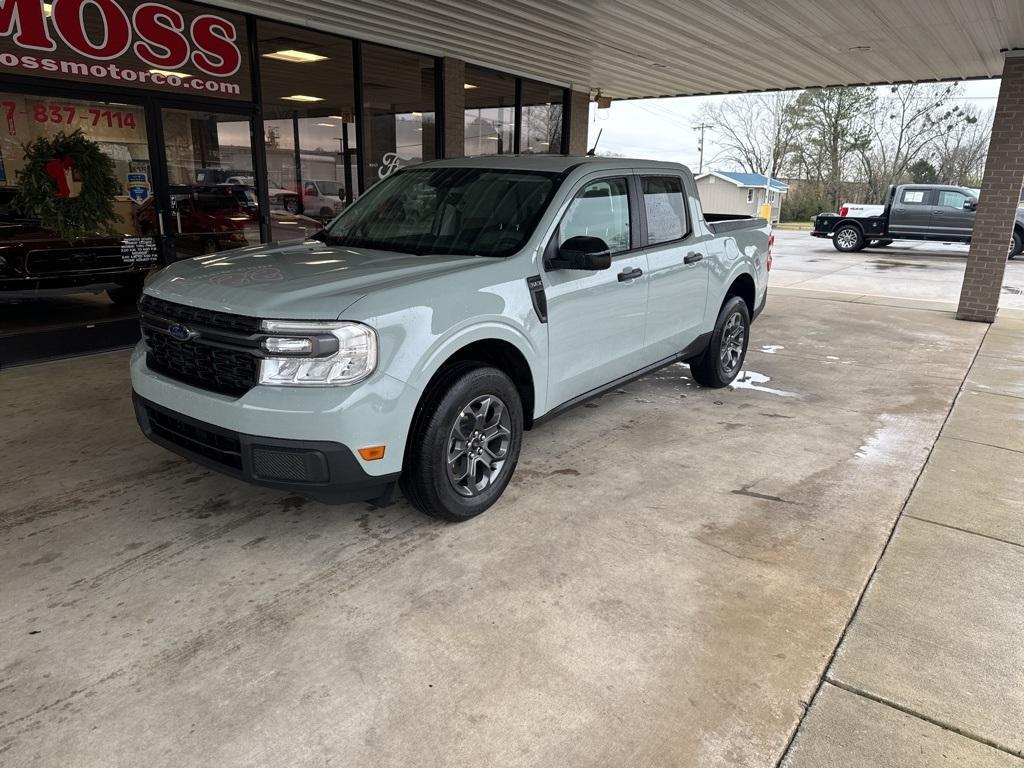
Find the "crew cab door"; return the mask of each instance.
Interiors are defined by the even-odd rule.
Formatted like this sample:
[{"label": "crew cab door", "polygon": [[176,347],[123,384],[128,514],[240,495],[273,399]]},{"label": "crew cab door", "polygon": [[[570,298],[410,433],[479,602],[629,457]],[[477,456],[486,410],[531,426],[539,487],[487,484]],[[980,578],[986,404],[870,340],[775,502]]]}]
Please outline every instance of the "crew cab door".
[{"label": "crew cab door", "polygon": [[708,255],[705,244],[695,233],[686,187],[682,176],[675,174],[639,175],[637,182],[642,203],[641,231],[649,266],[649,280],[648,319],[645,333],[648,365],[680,352],[698,337],[704,317],[708,286]]},{"label": "crew cab door", "polygon": [[[970,237],[974,226],[977,199],[963,191],[956,189],[938,189],[936,193],[936,198],[931,214],[933,231],[936,236],[948,237],[952,239],[965,239]],[[963,207],[968,203],[972,204],[967,208]]]},{"label": "crew cab door", "polygon": [[545,262],[557,254],[560,245],[575,236],[599,237],[607,244],[611,253],[611,268],[598,271],[588,271],[546,268],[543,277],[546,288],[549,345],[548,388],[549,404],[556,406],[629,374],[643,366],[644,352],[644,329],[647,311],[648,265],[647,255],[636,247],[639,243],[636,221],[636,206],[631,201],[629,174],[620,174],[587,178],[578,185],[545,251]]},{"label": "crew cab door", "polygon": [[888,232],[892,236],[897,237],[901,234],[923,236],[931,234],[933,229],[932,212],[935,196],[934,190],[925,187],[903,186],[898,189],[890,214]]}]

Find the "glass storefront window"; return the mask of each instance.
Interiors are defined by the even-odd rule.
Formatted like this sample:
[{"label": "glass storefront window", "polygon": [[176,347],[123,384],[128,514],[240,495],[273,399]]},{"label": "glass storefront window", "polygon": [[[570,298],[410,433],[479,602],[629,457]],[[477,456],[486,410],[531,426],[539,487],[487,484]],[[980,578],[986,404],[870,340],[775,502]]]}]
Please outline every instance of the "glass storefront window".
[{"label": "glass storefront window", "polygon": [[513,76],[467,64],[465,71],[465,139],[464,154],[469,157],[478,156],[510,154],[514,153],[515,99],[516,84]]},{"label": "glass storefront window", "polygon": [[[171,232],[175,243],[176,259],[260,243],[258,205],[254,175],[249,118],[243,115],[213,113],[193,110],[165,109],[161,114],[164,130],[164,147],[171,204]],[[158,227],[156,205],[148,205],[138,215],[154,233]]]},{"label": "glass storefront window", "polygon": [[[89,323],[102,328],[105,321],[133,313],[146,274],[157,262],[157,241],[140,230],[139,212],[154,196],[145,114],[142,106],[105,101],[42,97],[19,93],[0,93],[0,326],[0,335]],[[74,217],[55,213],[54,200],[63,212],[74,206]]]},{"label": "glass storefront window", "polygon": [[520,142],[520,154],[546,153],[560,154],[562,149],[563,103],[566,89],[529,80],[522,80],[522,124]]},{"label": "glass storefront window", "polygon": [[363,160],[365,164],[365,182],[368,187],[389,175],[397,168],[436,158],[435,91],[435,60],[430,57],[386,47],[366,44],[362,46],[363,56],[364,132]]},{"label": "glass storefront window", "polygon": [[358,193],[358,149],[356,144],[352,41],[289,26],[260,21],[258,26],[268,190],[272,217],[281,227],[282,213],[290,214],[297,227],[305,232],[337,215]]}]

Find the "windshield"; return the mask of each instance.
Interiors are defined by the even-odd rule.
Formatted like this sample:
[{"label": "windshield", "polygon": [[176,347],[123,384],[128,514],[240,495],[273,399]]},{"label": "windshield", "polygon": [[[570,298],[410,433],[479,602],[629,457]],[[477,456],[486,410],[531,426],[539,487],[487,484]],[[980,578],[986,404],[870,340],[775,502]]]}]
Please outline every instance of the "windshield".
[{"label": "windshield", "polygon": [[336,181],[324,180],[319,180],[314,183],[318,186],[321,195],[328,196],[339,196],[340,198],[341,190],[340,183]]},{"label": "windshield", "polygon": [[373,188],[335,222],[324,234],[327,243],[419,254],[506,256],[516,252],[525,245],[558,186],[560,179],[556,173],[478,168],[425,168],[404,170]]}]

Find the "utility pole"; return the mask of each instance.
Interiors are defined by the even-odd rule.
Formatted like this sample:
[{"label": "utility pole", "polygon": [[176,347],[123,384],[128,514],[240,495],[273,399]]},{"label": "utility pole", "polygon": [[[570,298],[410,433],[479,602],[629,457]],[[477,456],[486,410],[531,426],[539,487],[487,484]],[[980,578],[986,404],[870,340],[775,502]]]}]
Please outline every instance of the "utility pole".
[{"label": "utility pole", "polygon": [[711,124],[707,124],[702,122],[702,123],[693,127],[694,130],[700,130],[700,136],[698,146],[700,155],[698,175],[702,173],[703,167],[704,141],[704,137],[705,129],[715,127]]}]

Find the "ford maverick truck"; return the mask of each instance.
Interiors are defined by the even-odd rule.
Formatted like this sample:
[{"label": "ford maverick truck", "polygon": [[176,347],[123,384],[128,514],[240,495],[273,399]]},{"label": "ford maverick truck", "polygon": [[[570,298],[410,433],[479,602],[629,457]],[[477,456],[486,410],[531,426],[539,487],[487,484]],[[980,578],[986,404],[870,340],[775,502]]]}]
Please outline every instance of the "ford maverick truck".
[{"label": "ford maverick truck", "polygon": [[415,507],[437,517],[458,522],[479,514],[496,501],[513,477],[525,430],[585,400],[670,363],[684,360],[698,383],[717,388],[731,384],[743,365],[753,320],[765,305],[772,236],[765,220],[704,216],[691,172],[681,165],[637,160],[532,156],[447,160],[403,168],[372,188],[316,237],[201,256],[172,264],[149,281],[140,304],[143,338],[130,359],[135,409],[141,428],[151,440],[192,460],[253,483],[300,493],[327,502],[390,499],[398,485]]}]

